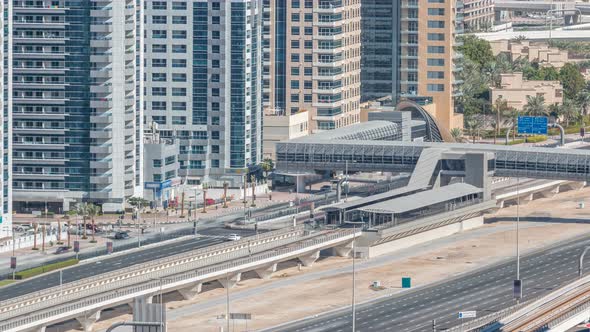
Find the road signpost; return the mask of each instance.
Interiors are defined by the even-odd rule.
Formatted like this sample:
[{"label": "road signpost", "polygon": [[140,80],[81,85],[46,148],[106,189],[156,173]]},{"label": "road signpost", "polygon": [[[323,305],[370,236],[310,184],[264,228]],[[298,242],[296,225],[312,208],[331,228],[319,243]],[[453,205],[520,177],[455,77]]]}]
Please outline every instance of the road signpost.
[{"label": "road signpost", "polygon": [[514,293],[514,297],[517,301],[521,299],[522,297],[522,281],[521,279],[517,279],[515,280],[514,281],[514,288],[513,286]]},{"label": "road signpost", "polygon": [[74,241],[74,251],[76,254],[76,259],[78,259],[78,257],[80,250],[80,242],[78,241]]},{"label": "road signpost", "polygon": [[12,275],[12,279],[15,280],[15,275],[17,264],[17,258],[16,256],[12,256],[10,260],[10,268],[11,268],[13,272]]},{"label": "road signpost", "polygon": [[548,129],[548,121],[547,117],[541,116],[518,116],[518,134],[533,135],[547,135]]}]

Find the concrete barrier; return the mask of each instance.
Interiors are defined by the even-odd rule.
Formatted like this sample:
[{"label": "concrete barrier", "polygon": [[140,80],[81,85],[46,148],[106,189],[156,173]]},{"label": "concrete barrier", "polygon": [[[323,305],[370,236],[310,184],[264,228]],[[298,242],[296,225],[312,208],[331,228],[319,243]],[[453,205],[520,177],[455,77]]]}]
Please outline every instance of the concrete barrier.
[{"label": "concrete barrier", "polygon": [[120,270],[115,273],[89,278],[73,285],[66,284],[63,288],[59,287],[50,288],[47,292],[0,303],[0,331],[21,331],[31,329],[40,329],[47,325],[74,318],[78,320],[85,329],[91,328],[93,321],[87,318],[99,314],[102,309],[126,303],[139,296],[152,296],[162,290],[166,292],[179,290],[183,296],[191,297],[196,295],[200,290],[202,282],[209,280],[217,280],[225,287],[231,287],[239,282],[242,272],[255,270],[263,279],[276,270],[276,262],[297,258],[308,267],[320,256],[318,251],[350,241],[355,237],[360,236],[361,232],[348,229],[321,233],[303,238],[287,246],[279,247],[275,246],[253,254],[249,249],[240,256],[224,255],[218,259],[206,256],[191,260],[166,262]]},{"label": "concrete barrier", "polygon": [[482,226],[484,222],[482,215],[455,223],[437,228],[399,239],[369,247],[363,250],[359,247],[359,251],[366,251],[368,259],[396,251],[427,242],[457,233]]}]

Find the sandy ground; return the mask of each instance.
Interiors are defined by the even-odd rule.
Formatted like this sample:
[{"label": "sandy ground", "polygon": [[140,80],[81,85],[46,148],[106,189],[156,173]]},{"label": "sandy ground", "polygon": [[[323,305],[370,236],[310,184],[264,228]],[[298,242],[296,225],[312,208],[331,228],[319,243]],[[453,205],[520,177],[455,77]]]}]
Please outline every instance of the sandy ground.
[{"label": "sandy ground", "polygon": [[[515,233],[513,220],[516,214],[516,207],[512,206],[501,210],[495,215],[486,216],[497,220],[480,228],[390,254],[364,261],[357,260],[357,301],[361,302],[401,291],[401,276],[412,276],[412,288],[443,280],[486,265],[514,257],[515,251]],[[259,279],[248,273],[238,285],[230,290],[231,312],[252,313],[253,320],[248,323],[247,330],[269,327],[289,321],[299,319],[349,305],[351,297],[350,259],[329,257],[320,260],[310,268],[304,268],[300,272],[293,262],[281,264],[271,280],[266,281]],[[590,208],[577,209],[578,203],[590,194],[590,187],[579,191],[564,192],[551,199],[538,199],[520,207],[521,222],[520,243],[523,252],[543,247],[590,231]],[[215,282],[203,287],[203,292],[191,301],[182,301],[178,294],[172,293],[164,296],[168,311],[169,331],[218,331],[225,322],[217,318],[226,312],[226,291]],[[131,319],[127,305],[104,312],[101,319],[94,330],[104,330],[114,322]],[[65,331],[74,330],[75,323],[68,323],[47,331]],[[380,281],[385,290],[376,291],[368,287],[376,280]],[[235,331],[246,331],[245,322],[236,322]],[[557,218],[553,222],[547,222],[546,218]]]}]

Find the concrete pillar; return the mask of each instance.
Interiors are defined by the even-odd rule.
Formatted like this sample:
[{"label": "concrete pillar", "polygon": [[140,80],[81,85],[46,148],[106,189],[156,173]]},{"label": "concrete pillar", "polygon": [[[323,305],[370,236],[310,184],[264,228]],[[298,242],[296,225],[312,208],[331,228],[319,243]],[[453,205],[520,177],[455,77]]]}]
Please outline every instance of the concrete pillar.
[{"label": "concrete pillar", "polygon": [[101,310],[98,311],[92,312],[84,315],[76,317],[76,319],[80,324],[85,332],[91,332],[93,329],[93,325],[100,317]]},{"label": "concrete pillar", "polygon": [[531,193],[524,196],[520,197],[520,204],[523,205],[527,204],[528,203],[533,200],[533,196],[535,196]]},{"label": "concrete pillar", "polygon": [[465,175],[464,182],[472,185],[483,190],[483,199],[487,201],[487,200],[491,199],[491,184],[490,177],[488,173],[488,160],[494,158],[492,153],[484,152],[465,153]]},{"label": "concrete pillar", "polygon": [[349,257],[351,253],[352,249],[352,241],[349,242],[332,248],[333,252],[333,255],[340,257]]},{"label": "concrete pillar", "polygon": [[571,182],[565,185],[570,189],[573,190],[580,190],[586,186],[586,181],[580,181],[578,182]]},{"label": "concrete pillar", "polygon": [[298,257],[298,258],[304,266],[309,267],[311,267],[315,261],[319,258],[319,251],[314,251],[313,253],[303,256]]},{"label": "concrete pillar", "polygon": [[555,195],[559,193],[559,185],[551,189],[544,191],[540,193],[544,198],[551,198],[555,196]]},{"label": "concrete pillar", "polygon": [[277,267],[276,263],[271,264],[271,265],[257,269],[253,270],[259,277],[260,278],[266,280],[270,279],[273,273],[276,272]]},{"label": "concrete pillar", "polygon": [[190,300],[192,299],[202,291],[202,282],[201,284],[200,282],[195,285],[185,288],[179,289],[178,291],[185,300]]},{"label": "concrete pillar", "polygon": [[218,280],[224,288],[233,288],[241,279],[241,273],[237,273],[233,274],[230,274],[229,277],[225,277],[218,279]]},{"label": "concrete pillar", "polygon": [[504,206],[505,200],[497,200],[497,207],[501,209],[505,207]]}]

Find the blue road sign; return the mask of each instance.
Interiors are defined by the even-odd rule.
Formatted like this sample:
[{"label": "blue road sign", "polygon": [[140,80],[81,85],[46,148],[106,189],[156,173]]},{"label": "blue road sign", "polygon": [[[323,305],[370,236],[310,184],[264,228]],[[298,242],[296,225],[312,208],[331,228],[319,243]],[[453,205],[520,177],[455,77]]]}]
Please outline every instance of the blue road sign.
[{"label": "blue road sign", "polygon": [[518,118],[518,134],[532,134],[547,135],[547,131],[548,121],[547,117],[520,116]]}]

